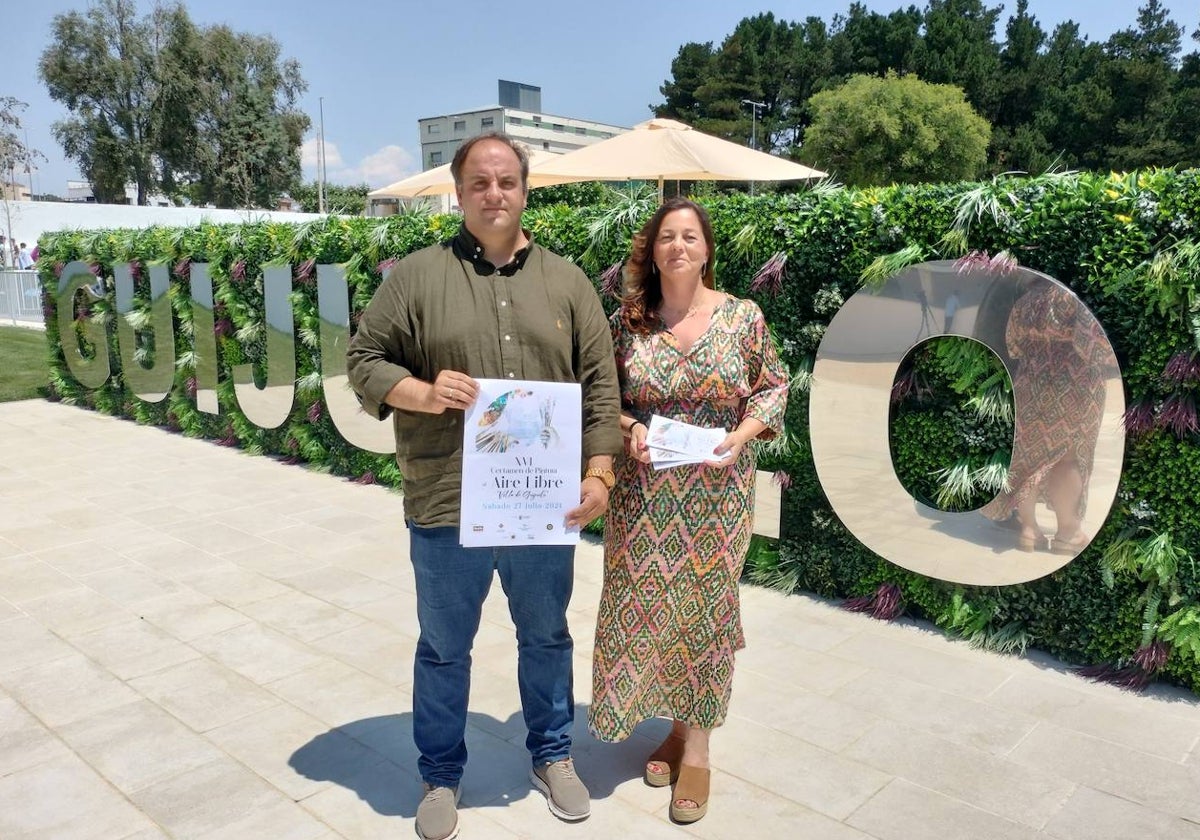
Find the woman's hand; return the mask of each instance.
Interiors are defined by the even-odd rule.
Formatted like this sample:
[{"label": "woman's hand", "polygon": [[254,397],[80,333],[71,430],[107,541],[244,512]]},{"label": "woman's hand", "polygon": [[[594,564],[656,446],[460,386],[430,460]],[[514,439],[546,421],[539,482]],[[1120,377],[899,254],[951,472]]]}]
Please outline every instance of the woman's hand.
[{"label": "woman's hand", "polygon": [[728,434],[724,439],[714,450],[715,459],[711,459],[704,461],[708,466],[720,468],[731,466],[736,463],[741,452],[745,445],[742,435],[735,431]]},{"label": "woman's hand", "polygon": [[647,425],[638,421],[630,428],[627,449],[630,458],[644,464],[650,464],[651,460],[646,440],[648,433]]}]

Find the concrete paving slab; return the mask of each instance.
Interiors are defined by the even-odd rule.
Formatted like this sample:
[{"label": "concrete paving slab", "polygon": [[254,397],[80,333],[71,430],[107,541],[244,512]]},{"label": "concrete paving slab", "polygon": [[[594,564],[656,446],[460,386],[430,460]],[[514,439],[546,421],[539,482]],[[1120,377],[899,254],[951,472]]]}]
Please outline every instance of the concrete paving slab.
[{"label": "concrete paving slab", "polygon": [[[411,668],[418,627],[400,495],[62,405],[30,401],[0,405],[0,437],[7,449],[0,471],[0,838],[143,840],[184,837],[331,840],[410,835],[420,792],[411,727]],[[996,838],[1200,838],[1200,703],[1188,692],[1160,685],[1138,695],[1083,681],[1045,653],[1016,657],[978,651],[917,621],[880,623],[815,597],[742,588],[747,649],[740,653],[729,720],[713,737],[714,786],[709,816],[691,827],[669,823],[669,791],[643,785],[642,762],[668,729],[665,721],[647,721],[622,744],[598,743],[586,732],[591,646],[602,575],[602,547],[586,538],[577,551],[576,591],[570,614],[576,647],[574,755],[594,797],[592,817],[565,827],[530,786],[515,671],[515,639],[501,592],[492,591],[477,640],[461,838],[762,837],[899,840],[966,836]]]}]

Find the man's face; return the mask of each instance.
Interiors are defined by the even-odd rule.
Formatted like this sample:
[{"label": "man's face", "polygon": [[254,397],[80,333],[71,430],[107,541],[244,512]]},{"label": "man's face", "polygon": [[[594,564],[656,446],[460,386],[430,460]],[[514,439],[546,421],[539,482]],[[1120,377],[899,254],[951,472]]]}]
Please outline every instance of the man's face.
[{"label": "man's face", "polygon": [[521,214],[525,207],[526,189],[521,177],[521,167],[515,152],[504,143],[494,140],[484,140],[473,145],[463,163],[456,192],[467,229],[477,237],[499,234],[513,234],[520,230]]}]

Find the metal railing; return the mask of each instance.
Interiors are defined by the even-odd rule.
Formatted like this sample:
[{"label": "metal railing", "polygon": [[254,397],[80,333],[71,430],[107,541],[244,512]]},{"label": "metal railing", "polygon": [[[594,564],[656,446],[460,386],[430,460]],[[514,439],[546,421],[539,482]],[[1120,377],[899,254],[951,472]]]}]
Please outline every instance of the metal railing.
[{"label": "metal railing", "polygon": [[36,271],[0,268],[0,322],[9,321],[14,325],[23,324],[33,324],[42,325],[44,321],[40,284]]}]

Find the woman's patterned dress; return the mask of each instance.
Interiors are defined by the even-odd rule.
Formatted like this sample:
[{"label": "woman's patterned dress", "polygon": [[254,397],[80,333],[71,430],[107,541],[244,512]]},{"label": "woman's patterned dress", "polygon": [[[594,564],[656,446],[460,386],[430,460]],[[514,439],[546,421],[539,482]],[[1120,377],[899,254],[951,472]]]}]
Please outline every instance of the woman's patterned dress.
[{"label": "woman's patterned dress", "polygon": [[[735,651],[745,646],[740,616],[738,584],[751,535],[754,504],[755,460],[751,446],[744,447],[735,465],[717,468],[694,464],[661,470],[621,457],[605,523],[605,574],[594,651],[593,698],[588,720],[594,736],[607,741],[624,740],[642,720],[657,716],[674,717],[696,727],[713,728],[723,723],[729,702]],[[766,424],[764,439],[782,431],[789,377],[777,354],[758,305],[728,296],[715,310],[708,327],[685,354],[673,334],[662,325],[647,335],[628,334],[615,315],[612,320],[623,408],[648,423],[652,414],[701,426],[734,429],[747,414]]]},{"label": "woman's patterned dress", "polygon": [[1103,330],[1092,314],[1081,308],[1073,295],[1049,283],[1039,282],[1017,299],[1009,317],[1006,334],[1009,355],[1018,361],[1012,380],[1014,400],[1020,411],[1015,426],[1013,452],[1008,474],[1009,489],[980,509],[984,515],[1000,521],[1010,516],[1031,493],[1044,501],[1046,478],[1060,462],[1072,462],[1081,475],[1084,489],[1076,515],[1082,518],[1086,509],[1086,493],[1102,422],[1106,393],[1104,370],[1111,357]]}]

